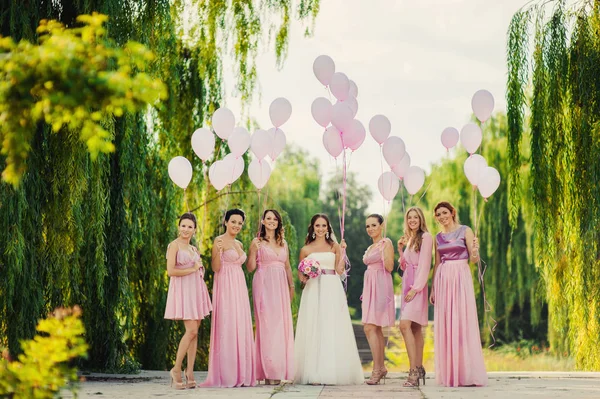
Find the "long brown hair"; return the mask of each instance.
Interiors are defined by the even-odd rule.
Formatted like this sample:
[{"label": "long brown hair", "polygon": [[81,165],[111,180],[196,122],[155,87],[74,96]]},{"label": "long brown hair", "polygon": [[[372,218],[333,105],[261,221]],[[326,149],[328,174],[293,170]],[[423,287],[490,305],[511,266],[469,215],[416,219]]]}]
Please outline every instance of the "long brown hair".
[{"label": "long brown hair", "polygon": [[[410,248],[415,252],[419,252],[422,242],[423,238],[423,234],[428,231],[423,211],[418,207],[410,207],[406,212],[404,218],[404,234],[408,239],[411,243]],[[408,216],[411,211],[416,212],[420,220],[419,227],[415,233],[408,225]]]},{"label": "long brown hair", "polygon": [[[283,246],[284,233],[284,229],[283,225],[282,218],[278,211],[274,209],[268,209],[263,212],[262,220],[264,221],[267,214],[269,212],[273,213],[278,222],[278,226],[275,230],[275,238],[276,242],[279,246]],[[269,241],[268,237],[266,235],[266,228],[264,224],[261,225],[259,236],[262,240]]]},{"label": "long brown hair", "polygon": [[314,241],[317,238],[313,238],[314,230],[314,225],[317,219],[321,218],[327,221],[327,230],[330,236],[326,236],[326,240],[332,247],[335,241],[333,232],[330,221],[327,215],[323,213],[317,213],[312,217],[305,240],[305,245],[307,245]]}]

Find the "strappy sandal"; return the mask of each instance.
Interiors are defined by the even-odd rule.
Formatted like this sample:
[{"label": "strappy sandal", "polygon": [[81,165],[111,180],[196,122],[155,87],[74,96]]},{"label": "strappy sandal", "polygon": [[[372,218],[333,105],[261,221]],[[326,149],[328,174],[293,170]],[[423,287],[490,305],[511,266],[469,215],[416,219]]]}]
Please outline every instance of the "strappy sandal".
[{"label": "strappy sandal", "polygon": [[419,373],[417,369],[410,369],[409,372],[407,379],[403,384],[404,387],[419,387]]}]

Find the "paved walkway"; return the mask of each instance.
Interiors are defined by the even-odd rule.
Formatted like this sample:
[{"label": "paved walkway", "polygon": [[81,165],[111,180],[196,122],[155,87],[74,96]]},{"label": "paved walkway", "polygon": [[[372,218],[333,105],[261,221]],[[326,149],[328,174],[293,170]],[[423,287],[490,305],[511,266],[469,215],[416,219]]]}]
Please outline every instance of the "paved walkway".
[{"label": "paved walkway", "polygon": [[[406,375],[402,373],[391,373],[385,385],[371,386],[364,385],[354,386],[309,386],[286,384],[276,387],[262,385],[252,388],[214,389],[202,388],[178,391],[169,387],[169,377],[167,372],[153,371],[143,371],[136,375],[122,375],[92,374],[87,376],[87,381],[82,383],[79,397],[84,398],[201,398],[261,398],[265,399],[308,398],[474,398],[546,398],[559,399],[600,398],[600,372],[494,372],[488,373],[490,380],[489,386],[482,388],[446,388],[435,386],[433,376],[428,374],[427,384],[417,389],[405,388],[401,386]],[[204,381],[207,372],[196,372],[197,382]]]}]

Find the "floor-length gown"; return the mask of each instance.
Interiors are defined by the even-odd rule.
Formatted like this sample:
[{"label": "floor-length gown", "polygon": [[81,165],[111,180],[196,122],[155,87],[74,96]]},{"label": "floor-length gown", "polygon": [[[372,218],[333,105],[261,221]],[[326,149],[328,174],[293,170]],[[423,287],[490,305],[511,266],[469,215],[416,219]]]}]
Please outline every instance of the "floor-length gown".
[{"label": "floor-length gown", "polygon": [[393,280],[390,272],[385,269],[384,262],[384,247],[386,242],[391,242],[390,238],[386,238],[381,241],[373,245],[363,257],[363,261],[367,266],[364,276],[362,298],[362,324],[371,324],[383,327],[394,326],[395,322],[394,291]]},{"label": "floor-length gown", "polygon": [[294,376],[294,345],[293,326],[290,302],[290,292],[286,270],[286,262],[289,256],[287,244],[276,250],[263,243],[258,250],[258,266],[253,279],[253,291],[254,313],[256,329],[256,379],[261,380],[267,379],[274,380],[292,380]]},{"label": "floor-length gown", "polygon": [[309,279],[303,291],[297,321],[295,341],[295,382],[299,384],[316,384],[339,385],[364,384],[364,376],[348,309],[346,296],[339,275],[335,274],[335,254],[331,252],[315,252],[306,257],[318,261],[327,274],[323,274],[318,277]]},{"label": "floor-length gown", "polygon": [[434,334],[435,368],[436,382],[441,385],[454,387],[459,386],[483,386],[487,384],[487,376],[483,356],[474,290],[471,272],[468,261],[469,255],[466,244],[465,237],[466,226],[460,226],[457,230],[447,233],[437,233],[436,240],[441,262],[437,269],[434,283],[435,305],[434,315],[435,319]]},{"label": "floor-length gown", "polygon": [[[210,314],[212,307],[210,297],[205,283],[203,279],[204,273],[204,269],[202,266],[198,271],[182,276],[171,276],[170,279],[164,318],[174,320],[201,320]],[[176,254],[176,259],[175,268],[181,270],[193,268],[196,262],[200,260],[199,254],[195,252],[192,254],[185,250],[178,250]]]},{"label": "floor-length gown", "polygon": [[[427,283],[431,266],[433,239],[429,232],[423,233],[421,246],[419,251],[415,251],[411,248],[407,247],[401,255],[401,266],[404,271],[402,282],[403,292],[401,310],[401,320],[409,320],[425,327],[428,323],[428,288]],[[403,300],[411,289],[417,292],[410,302]]]},{"label": "floor-length gown", "polygon": [[239,254],[236,249],[229,249],[221,253],[221,269],[214,274],[213,293],[213,308],[210,343],[208,374],[207,379],[199,386],[204,387],[229,387],[256,386],[255,365],[255,353],[249,297],[244,273],[241,266],[246,260],[246,253]]}]

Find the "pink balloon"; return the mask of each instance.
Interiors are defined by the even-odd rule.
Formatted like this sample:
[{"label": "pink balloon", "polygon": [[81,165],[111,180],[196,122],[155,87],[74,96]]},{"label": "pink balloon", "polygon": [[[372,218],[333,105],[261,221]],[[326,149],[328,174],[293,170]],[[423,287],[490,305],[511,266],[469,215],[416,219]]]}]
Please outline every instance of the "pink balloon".
[{"label": "pink balloon", "polygon": [[208,174],[209,180],[215,189],[219,191],[224,188],[227,184],[228,178],[227,173],[228,175],[227,167],[222,160],[215,161],[210,167]]},{"label": "pink balloon", "polygon": [[383,173],[378,180],[378,188],[380,192],[384,199],[391,201],[396,195],[400,187],[400,183],[398,177],[392,172],[388,171]]},{"label": "pink balloon", "polygon": [[349,96],[349,80],[345,73],[337,72],[332,75],[331,81],[329,85],[331,92],[338,100],[343,101]]},{"label": "pink balloon", "polygon": [[441,137],[441,141],[444,147],[448,150],[453,147],[458,143],[459,139],[459,134],[458,130],[453,127],[446,127],[442,132]]},{"label": "pink balloon", "polygon": [[176,156],[169,162],[168,167],[168,174],[172,181],[178,186],[183,189],[187,188],[191,180],[193,171],[192,166],[188,159],[184,157],[180,156]]},{"label": "pink balloon", "polygon": [[198,128],[193,134],[191,140],[193,150],[198,157],[204,162],[209,159],[212,155],[214,150],[215,144],[215,138],[213,133],[209,130],[205,128]]},{"label": "pink balloon", "polygon": [[327,86],[329,85],[333,75],[335,72],[335,64],[332,58],[326,55],[319,55],[315,60],[313,64],[313,71],[318,80],[324,85]]},{"label": "pink balloon", "polygon": [[279,127],[289,120],[292,112],[292,108],[291,104],[286,98],[281,97],[275,99],[271,104],[269,108],[269,112],[270,118],[274,126],[278,128]]},{"label": "pink balloon", "polygon": [[481,176],[478,188],[481,195],[486,199],[490,197],[499,187],[501,179],[499,172],[495,168],[487,166],[484,170]]},{"label": "pink balloon", "polygon": [[401,181],[403,179],[405,175],[408,171],[410,167],[411,161],[409,154],[405,152],[405,153],[400,162],[392,166],[391,165],[391,169]]},{"label": "pink balloon", "polygon": [[477,187],[480,180],[480,174],[487,166],[487,162],[484,157],[478,154],[473,154],[466,159],[463,169],[466,176],[469,181],[473,186]]},{"label": "pink balloon", "polygon": [[481,130],[479,126],[473,123],[467,123],[461,130],[460,136],[460,140],[463,146],[469,154],[475,153],[479,147],[482,141],[482,134]]},{"label": "pink balloon", "polygon": [[413,195],[420,190],[424,183],[425,179],[425,175],[424,171],[420,168],[416,166],[411,166],[407,172],[404,178],[404,185],[407,190],[409,194]]},{"label": "pink balloon", "polygon": [[332,109],[332,116],[331,123],[340,131],[345,131],[347,127],[352,120],[353,117],[351,108],[344,102],[337,102]]},{"label": "pink balloon", "polygon": [[494,107],[494,100],[493,96],[489,91],[485,90],[478,90],[473,96],[471,104],[473,111],[475,115],[482,123],[486,121],[492,114]]},{"label": "pink balloon", "polygon": [[222,140],[227,140],[229,136],[232,132],[235,126],[235,119],[234,115],[232,111],[225,107],[221,107],[215,111],[212,117],[212,125],[215,132]]},{"label": "pink balloon", "polygon": [[249,132],[243,127],[235,127],[228,140],[228,145],[232,153],[235,157],[239,157],[243,155],[248,149],[250,144],[251,138]]},{"label": "pink balloon", "polygon": [[366,131],[363,125],[359,120],[353,119],[348,125],[345,132],[342,133],[342,138],[343,144],[345,148],[350,148],[353,152],[360,147],[364,141],[366,136]]},{"label": "pink balloon", "polygon": [[272,152],[273,144],[270,136],[267,131],[261,129],[257,129],[252,136],[250,147],[255,156],[260,160]]},{"label": "pink balloon", "polygon": [[253,159],[249,165],[248,170],[248,175],[251,181],[255,186],[259,190],[263,188],[269,180],[271,173],[271,168],[268,162],[264,160]]},{"label": "pink balloon", "polygon": [[383,144],[383,155],[385,159],[389,166],[397,165],[405,155],[405,144],[401,138],[394,136],[389,136]]},{"label": "pink balloon", "polygon": [[342,103],[347,105],[352,111],[352,117],[353,119],[356,115],[358,110],[358,103],[356,99],[356,98],[349,96],[347,99],[342,102]]},{"label": "pink balloon", "polygon": [[311,108],[311,112],[314,119],[317,123],[323,127],[327,127],[330,123],[332,118],[332,111],[333,107],[330,101],[323,97],[319,97],[312,102]]},{"label": "pink balloon", "polygon": [[335,158],[341,154],[343,150],[343,146],[340,132],[336,127],[332,126],[328,127],[323,135],[323,143],[325,148],[329,154]]},{"label": "pink balloon", "polygon": [[369,130],[371,134],[375,141],[381,145],[385,141],[389,135],[391,131],[391,124],[389,120],[386,116],[382,115],[376,115],[372,117],[369,123]]},{"label": "pink balloon", "polygon": [[358,95],[358,88],[356,84],[353,80],[349,80],[349,93],[350,97],[352,97],[356,99]]},{"label": "pink balloon", "polygon": [[225,169],[226,170],[227,184],[231,184],[235,182],[242,175],[245,166],[244,161],[242,157],[237,157],[230,153],[225,156],[222,161]]},{"label": "pink balloon", "polygon": [[268,130],[268,131],[272,144],[272,150],[269,155],[272,161],[274,161],[284,149],[286,144],[286,136],[284,132],[280,129],[276,128],[272,128]]}]

